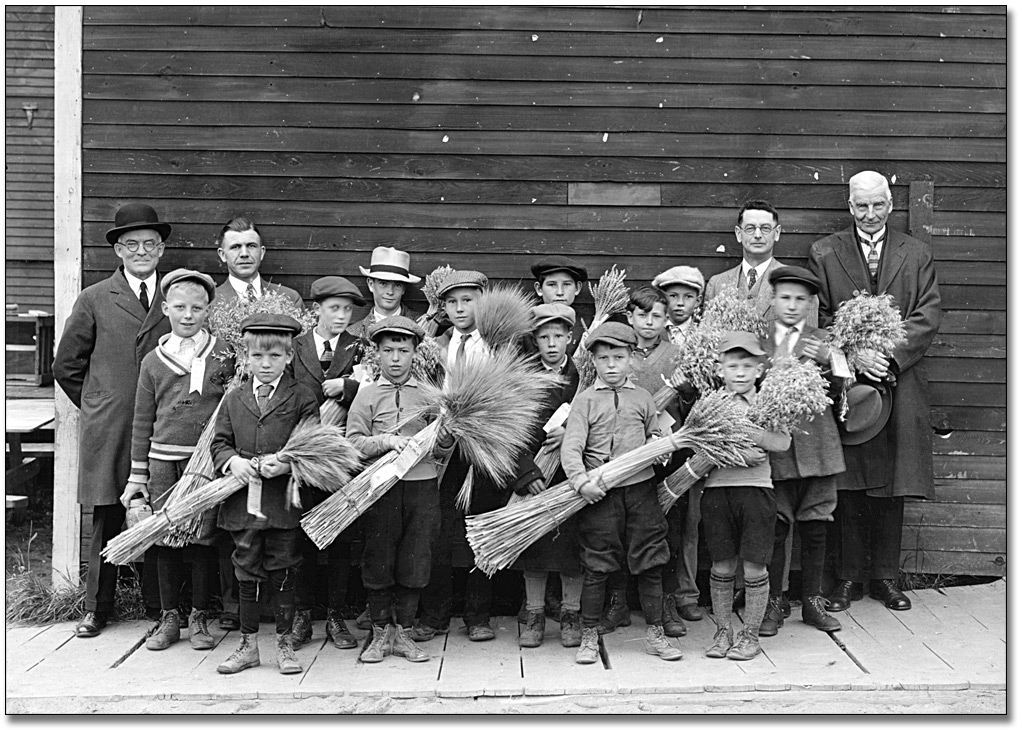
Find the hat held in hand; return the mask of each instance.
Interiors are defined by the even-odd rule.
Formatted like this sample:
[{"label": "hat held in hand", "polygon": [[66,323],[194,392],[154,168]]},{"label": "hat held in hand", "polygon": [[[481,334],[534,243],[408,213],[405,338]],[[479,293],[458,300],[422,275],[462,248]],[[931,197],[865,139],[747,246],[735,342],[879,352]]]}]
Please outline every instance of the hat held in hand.
[{"label": "hat held in hand", "polygon": [[848,389],[846,394],[848,408],[844,422],[838,419],[838,428],[842,444],[850,446],[860,445],[874,438],[886,425],[890,416],[892,404],[892,396],[889,384],[885,382],[874,384],[856,383]]}]

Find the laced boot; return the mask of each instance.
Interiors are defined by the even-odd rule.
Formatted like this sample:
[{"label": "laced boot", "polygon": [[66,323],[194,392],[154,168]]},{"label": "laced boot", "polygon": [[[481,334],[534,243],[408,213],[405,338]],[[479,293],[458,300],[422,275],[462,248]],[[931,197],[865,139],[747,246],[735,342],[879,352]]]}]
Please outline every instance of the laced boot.
[{"label": "laced boot", "polygon": [[647,627],[647,632],[644,641],[644,649],[647,654],[656,655],[667,661],[673,661],[682,659],[682,652],[665,635],[663,626],[659,625],[652,625]]},{"label": "laced boot", "polygon": [[580,646],[582,633],[580,615],[578,611],[568,610],[562,608],[560,619],[560,634],[562,646],[569,648]]},{"label": "laced boot", "polygon": [[767,607],[764,618],[760,625],[759,636],[766,637],[775,636],[784,622],[783,610],[780,596],[771,595],[768,600]]},{"label": "laced boot", "polygon": [[372,633],[367,636],[364,647],[359,658],[362,663],[376,663],[381,662],[384,658],[392,653],[392,646],[393,640],[390,625],[383,627],[374,625],[372,628]]},{"label": "laced boot", "polygon": [[725,658],[734,641],[732,629],[730,625],[719,626],[714,636],[713,642],[709,648],[705,650],[705,656],[709,658]]},{"label": "laced boot", "polygon": [[612,632],[619,626],[626,627],[631,625],[631,616],[624,590],[612,590],[610,594],[609,604],[599,622],[597,630],[600,635]]},{"label": "laced boot", "polygon": [[154,651],[167,649],[174,643],[180,639],[180,628],[181,622],[180,615],[177,609],[163,611],[157,630],[146,640],[146,648]]},{"label": "laced boot", "polygon": [[276,660],[280,674],[295,674],[300,673],[304,670],[298,661],[294,652],[294,639],[290,632],[277,635]]},{"label": "laced boot", "polygon": [[810,596],[804,597],[802,603],[802,618],[803,622],[820,630],[826,632],[832,632],[839,631],[842,627],[840,622],[826,611],[826,606],[825,599],[819,595]]},{"label": "laced boot", "polygon": [[189,620],[189,639],[191,647],[196,650],[209,650],[215,647],[215,641],[209,632],[208,625],[209,618],[206,611],[193,608]]},{"label": "laced boot", "polygon": [[734,644],[727,652],[726,657],[729,659],[739,661],[746,661],[752,659],[762,651],[757,636],[753,635],[750,631],[744,629],[740,631]]},{"label": "laced boot", "polygon": [[666,593],[663,597],[663,631],[666,636],[671,637],[681,637],[687,635],[687,628],[678,613],[674,596]]},{"label": "laced boot", "polygon": [[358,644],[357,640],[351,635],[343,618],[339,612],[335,611],[328,611],[326,626],[326,635],[332,640],[335,647],[339,649],[348,649],[357,648]]},{"label": "laced boot", "polygon": [[260,662],[256,635],[242,633],[238,648],[223,662],[217,668],[217,672],[221,674],[234,674],[249,668],[258,666]]},{"label": "laced boot", "polygon": [[312,636],[312,627],[311,610],[307,609],[303,609],[295,611],[291,630],[288,635],[291,637],[291,645],[293,650],[297,650],[303,645],[311,640]]},{"label": "laced boot", "polygon": [[419,647],[417,643],[413,640],[411,633],[411,627],[401,627],[392,625],[390,629],[393,634],[393,642],[391,651],[393,655],[403,657],[411,662],[424,662],[429,660],[429,655]]},{"label": "laced boot", "polygon": [[581,640],[580,645],[575,657],[575,662],[579,664],[593,664],[599,661],[599,633],[595,627],[587,627],[582,629]]},{"label": "laced boot", "polygon": [[529,648],[534,648],[541,645],[545,632],[545,619],[544,609],[529,611],[526,624],[520,635],[519,642],[520,647]]},{"label": "laced boot", "polygon": [[367,606],[362,613],[360,613],[355,622],[358,629],[366,631],[370,631],[373,626],[372,621],[369,615],[369,610]]}]

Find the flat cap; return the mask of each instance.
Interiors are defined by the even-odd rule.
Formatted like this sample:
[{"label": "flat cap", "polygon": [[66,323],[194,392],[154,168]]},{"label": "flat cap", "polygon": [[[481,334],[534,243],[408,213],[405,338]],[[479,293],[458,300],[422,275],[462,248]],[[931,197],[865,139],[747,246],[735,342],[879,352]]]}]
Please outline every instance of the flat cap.
[{"label": "flat cap", "polygon": [[717,351],[722,354],[732,350],[739,349],[743,350],[755,356],[763,356],[765,353],[759,344],[757,337],[752,333],[741,331],[730,331],[723,334]]},{"label": "flat cap", "polygon": [[561,303],[540,304],[532,308],[533,319],[532,326],[532,330],[535,330],[547,323],[554,321],[562,321],[568,324],[569,328],[574,327],[576,320],[576,314],[572,307]]},{"label": "flat cap", "polygon": [[161,292],[165,296],[171,285],[185,281],[193,281],[199,284],[206,290],[209,302],[213,300],[215,296],[215,284],[212,278],[204,273],[193,270],[182,268],[178,268],[167,274],[163,278],[160,283]]},{"label": "flat cap", "polygon": [[619,322],[610,321],[603,324],[596,328],[589,336],[586,343],[586,348],[591,351],[601,342],[612,346],[633,348],[637,346],[638,342],[637,336],[632,327]]},{"label": "flat cap", "polygon": [[336,276],[327,276],[315,280],[311,286],[311,300],[318,302],[331,297],[345,297],[350,299],[358,306],[366,306],[366,301],[357,286],[345,278]]},{"label": "flat cap", "polygon": [[536,279],[541,281],[545,275],[559,271],[564,271],[569,273],[576,281],[583,282],[588,280],[587,270],[582,266],[573,260],[563,256],[557,255],[540,258],[531,267],[531,272]]},{"label": "flat cap", "polygon": [[385,318],[375,323],[368,328],[367,335],[372,342],[377,342],[381,336],[388,333],[414,337],[417,346],[426,336],[424,331],[413,319],[400,315],[394,315]]},{"label": "flat cap", "polygon": [[301,333],[302,327],[299,322],[287,315],[264,312],[257,312],[246,317],[241,323],[241,332],[252,331],[261,331],[285,333],[295,337]]},{"label": "flat cap", "polygon": [[783,266],[775,269],[768,274],[768,281],[771,285],[775,285],[779,282],[796,282],[804,285],[814,294],[818,293],[821,287],[821,282],[813,273],[803,267],[793,266]]},{"label": "flat cap", "polygon": [[680,265],[671,268],[657,275],[651,282],[651,285],[662,290],[673,285],[683,285],[692,288],[701,294],[705,285],[705,280],[703,275],[697,268],[689,266]]},{"label": "flat cap", "polygon": [[486,276],[478,271],[468,270],[455,270],[448,275],[437,295],[438,299],[442,299],[452,289],[464,287],[473,287],[482,290],[487,284],[488,280]]}]

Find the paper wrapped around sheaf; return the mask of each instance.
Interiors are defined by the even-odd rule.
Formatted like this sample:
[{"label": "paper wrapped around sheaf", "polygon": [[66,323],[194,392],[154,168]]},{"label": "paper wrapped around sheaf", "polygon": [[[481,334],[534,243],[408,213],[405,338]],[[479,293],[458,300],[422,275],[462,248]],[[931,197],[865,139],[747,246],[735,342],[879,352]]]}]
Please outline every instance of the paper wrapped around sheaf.
[{"label": "paper wrapped around sheaf", "polygon": [[371,489],[376,490],[390,480],[400,479],[425,456],[427,450],[432,448],[432,444],[421,442],[413,438],[393,461],[383,467],[372,475],[370,482]]},{"label": "paper wrapped around sheaf", "polygon": [[562,426],[566,421],[570,413],[570,403],[562,403],[554,412],[544,426],[544,431],[549,434],[554,430]]},{"label": "paper wrapped around sheaf", "polygon": [[844,378],[851,378],[853,375],[849,366],[844,352],[837,348],[830,348],[830,359],[831,371],[835,377]]}]

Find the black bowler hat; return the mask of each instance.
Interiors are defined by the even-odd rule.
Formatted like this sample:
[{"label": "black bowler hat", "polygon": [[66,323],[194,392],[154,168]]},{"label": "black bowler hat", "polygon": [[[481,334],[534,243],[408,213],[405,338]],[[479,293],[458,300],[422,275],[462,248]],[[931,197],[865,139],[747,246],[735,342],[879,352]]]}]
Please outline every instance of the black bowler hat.
[{"label": "black bowler hat", "polygon": [[313,281],[311,288],[311,299],[317,303],[331,297],[345,297],[351,299],[356,306],[366,306],[366,301],[357,286],[345,278],[336,276],[326,276]]},{"label": "black bowler hat", "polygon": [[159,233],[163,241],[167,240],[171,232],[171,224],[159,222],[157,212],[150,206],[143,203],[129,203],[119,208],[115,215],[115,227],[107,231],[106,240],[111,244],[116,244],[120,235],[129,231],[143,229],[153,229]]},{"label": "black bowler hat", "polygon": [[775,269],[768,274],[768,282],[774,286],[778,283],[788,281],[799,283],[807,287],[812,294],[817,294],[821,287],[821,282],[813,273],[803,267],[793,266],[783,266]]}]

